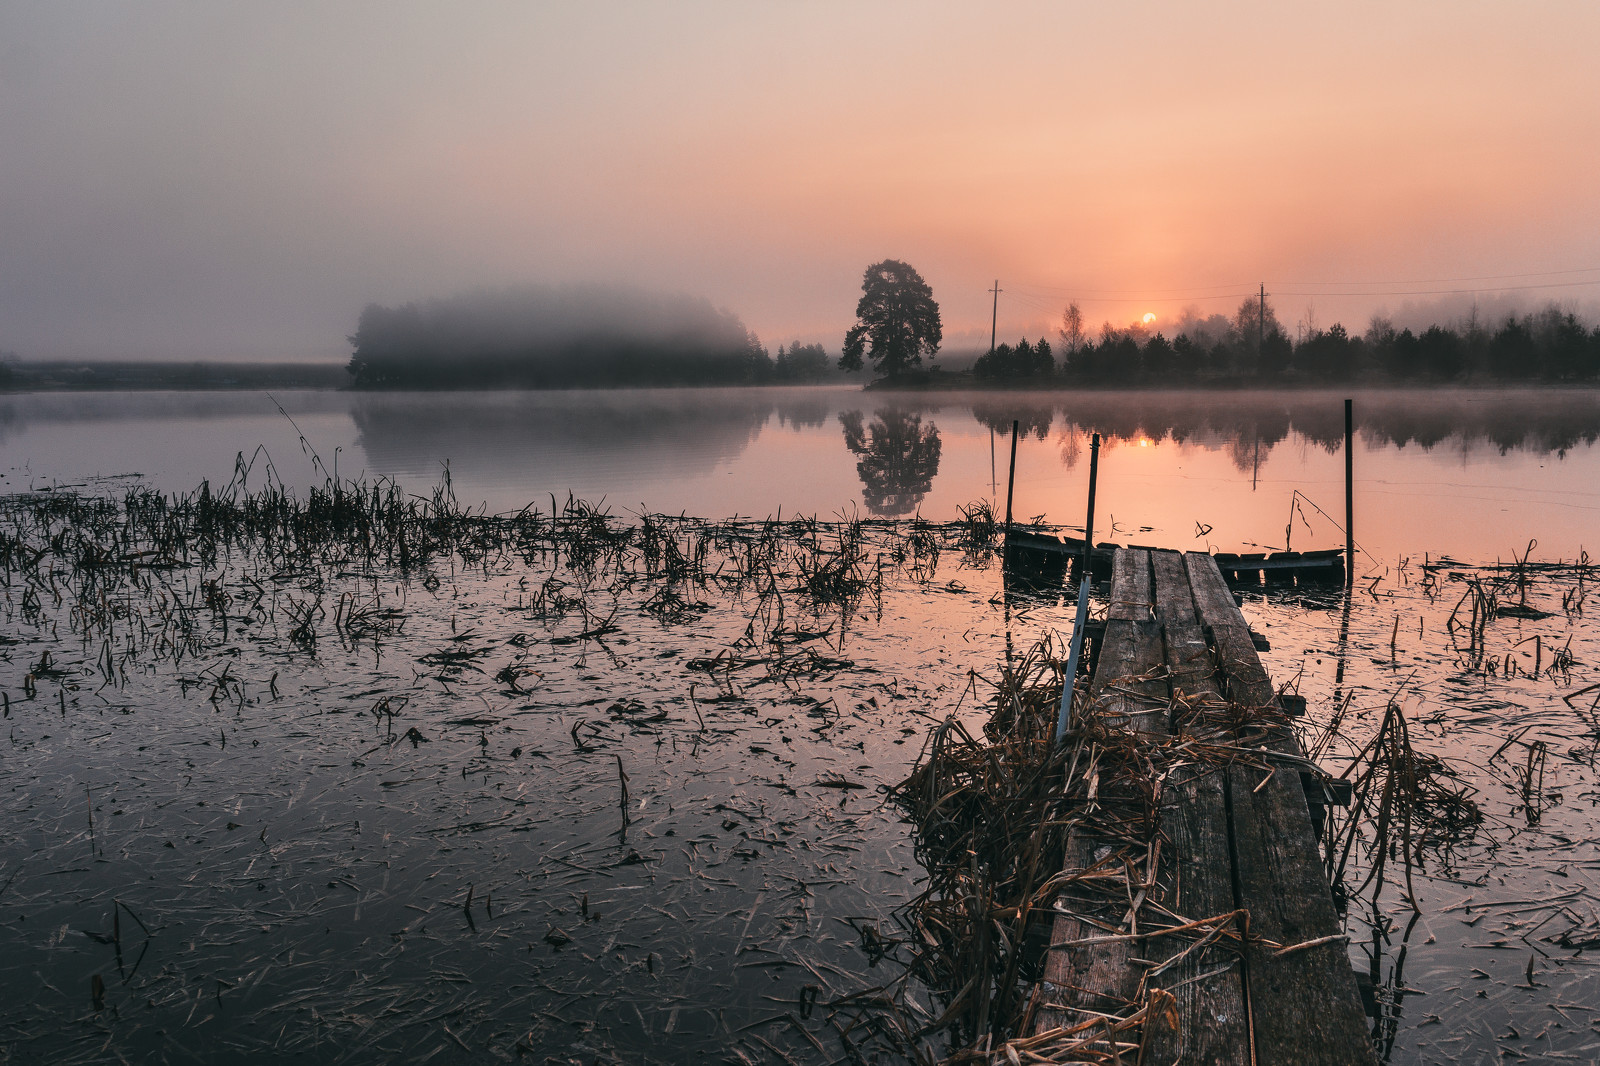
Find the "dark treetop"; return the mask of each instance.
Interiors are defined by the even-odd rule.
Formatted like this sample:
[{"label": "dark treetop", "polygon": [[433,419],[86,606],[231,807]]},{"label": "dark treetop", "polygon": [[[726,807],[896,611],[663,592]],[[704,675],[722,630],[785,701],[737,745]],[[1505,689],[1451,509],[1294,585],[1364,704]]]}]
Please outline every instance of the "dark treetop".
[{"label": "dark treetop", "polygon": [[864,275],[862,296],[856,310],[857,323],[847,332],[839,365],[842,370],[861,370],[864,355],[873,361],[875,371],[887,377],[893,377],[920,366],[924,355],[931,357],[937,352],[942,339],[942,327],[938,306],[927,283],[915,269],[901,261],[889,259],[869,266]]}]

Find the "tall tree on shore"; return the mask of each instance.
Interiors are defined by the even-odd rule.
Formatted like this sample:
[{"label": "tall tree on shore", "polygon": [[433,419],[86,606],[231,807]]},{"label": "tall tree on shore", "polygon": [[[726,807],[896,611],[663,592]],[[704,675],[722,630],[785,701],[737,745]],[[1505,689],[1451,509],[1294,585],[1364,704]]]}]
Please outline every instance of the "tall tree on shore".
[{"label": "tall tree on shore", "polygon": [[854,371],[862,369],[863,356],[873,361],[876,372],[891,378],[921,365],[923,355],[934,356],[942,340],[942,326],[938,304],[933,299],[930,287],[916,270],[902,261],[888,259],[869,266],[864,273],[863,293],[856,310],[857,323],[847,332],[838,366],[843,370]]},{"label": "tall tree on shore", "polygon": [[1084,321],[1082,311],[1076,302],[1070,302],[1063,312],[1061,325],[1058,332],[1064,351],[1064,357],[1069,359],[1083,347],[1087,339],[1084,329]]}]

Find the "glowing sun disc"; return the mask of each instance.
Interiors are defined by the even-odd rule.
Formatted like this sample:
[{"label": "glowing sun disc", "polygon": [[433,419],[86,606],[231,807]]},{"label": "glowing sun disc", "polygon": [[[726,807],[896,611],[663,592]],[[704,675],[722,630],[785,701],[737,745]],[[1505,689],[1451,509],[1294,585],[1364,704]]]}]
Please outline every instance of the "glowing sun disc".
[{"label": "glowing sun disc", "polygon": [[1148,312],[1143,315],[1142,320],[1143,324],[1148,325],[1154,322],[1157,316],[1152,312]]}]

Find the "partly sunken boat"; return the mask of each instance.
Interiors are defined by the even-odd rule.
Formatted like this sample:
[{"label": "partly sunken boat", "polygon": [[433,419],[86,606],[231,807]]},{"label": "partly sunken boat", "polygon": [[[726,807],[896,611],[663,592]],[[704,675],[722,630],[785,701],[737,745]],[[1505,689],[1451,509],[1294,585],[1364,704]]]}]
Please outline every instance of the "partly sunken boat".
[{"label": "partly sunken boat", "polygon": [[[1228,581],[1252,583],[1283,580],[1341,582],[1345,579],[1345,550],[1336,548],[1302,552],[1288,551],[1265,553],[1212,553],[1218,568]],[[1005,566],[1026,573],[1047,572],[1064,568],[1084,555],[1085,542],[1081,538],[1013,528],[1004,533]],[[1097,542],[1088,555],[1091,571],[1109,573],[1113,554],[1117,549],[1160,550],[1148,545]]]}]

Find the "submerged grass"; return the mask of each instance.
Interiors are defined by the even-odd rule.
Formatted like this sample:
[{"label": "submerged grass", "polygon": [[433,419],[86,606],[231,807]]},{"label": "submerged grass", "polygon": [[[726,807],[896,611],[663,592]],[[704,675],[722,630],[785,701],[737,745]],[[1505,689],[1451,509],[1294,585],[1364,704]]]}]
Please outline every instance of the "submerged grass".
[{"label": "submerged grass", "polygon": [[[219,891],[248,887],[218,939],[270,926],[273,951],[206,973],[211,999],[172,941],[217,923],[200,899],[123,883],[80,891],[106,914],[103,925],[69,912],[116,961],[72,977],[74,1010],[92,1009],[96,1030],[53,1058],[92,1062],[137,989],[172,1032],[215,1016],[319,950],[307,931],[322,885],[376,910],[375,873],[311,860],[315,841],[352,823],[411,833],[447,857],[401,878],[416,913],[394,923],[392,951],[433,952],[447,911],[486,954],[512,934],[578,967],[576,949],[617,964],[603,975],[550,977],[507,993],[539,1004],[514,1032],[481,970],[459,961],[380,985],[352,979],[348,1010],[292,988],[259,1014],[277,1027],[307,1002],[325,1019],[248,1046],[299,1054],[356,1047],[382,1018],[385,1054],[567,1053],[620,1062],[695,1023],[699,1051],[770,1061],[1131,1061],[1164,1000],[1144,987],[1105,1020],[1025,1037],[1044,1005],[1035,995],[1055,898],[1128,905],[1159,866],[1163,800],[1151,783],[1244,758],[1228,741],[1238,708],[1200,703],[1183,711],[1187,731],[1162,745],[1137,744],[1121,722],[1089,716],[1060,748],[1048,740],[1063,682],[1060,647],[1043,642],[968,687],[987,705],[984,725],[948,710],[952,700],[876,674],[853,634],[894,610],[897,587],[939,593],[942,558],[983,566],[994,537],[993,513],[974,505],[958,523],[794,519],[708,521],[649,513],[619,516],[573,497],[500,515],[461,506],[446,479],[423,497],[387,482],[327,484],[300,499],[275,482],[249,490],[243,463],[234,485],[168,497],[138,488],[113,497],[45,491],[0,498],[6,714],[27,723],[10,762],[17,796],[70,795],[71,834],[53,842],[13,833],[0,887],[37,916],[62,914],[50,891],[116,871],[118,809],[154,753],[133,754],[94,781],[81,769],[112,722],[156,701],[138,694],[159,669],[206,710],[161,739],[162,804],[193,798],[177,786],[191,773],[248,792],[216,748],[250,759],[253,742],[282,743],[296,761],[271,786],[333,794],[356,781],[383,799],[346,820],[313,798],[305,825],[231,826],[239,815],[150,803],[138,814],[179,849],[199,846],[181,833],[251,836]],[[1502,568],[1433,561],[1397,580],[1434,613],[1389,611],[1382,584],[1357,592],[1372,604],[1351,673],[1390,684],[1382,699],[1319,692],[1324,735],[1308,747],[1354,786],[1351,813],[1330,823],[1324,845],[1353,917],[1373,927],[1373,974],[1394,922],[1379,904],[1387,884],[1425,924],[1449,878],[1478,877],[1510,824],[1528,837],[1572,833],[1573,776],[1600,753],[1600,685],[1589,684],[1584,614],[1595,571],[1586,559],[1557,569],[1522,555]],[[891,917],[853,911],[851,938],[889,977],[871,988],[808,935],[826,894],[884,864],[842,858],[867,847],[850,800],[881,779],[892,805],[911,819],[917,859],[928,878]],[[1446,662],[1496,735],[1474,768],[1441,747],[1438,717],[1414,706],[1424,622],[1429,660]],[[770,1011],[718,1024],[717,991],[691,1000],[683,990],[710,961],[693,944],[732,924],[731,964],[771,981]],[[560,786],[595,793],[575,841],[529,826],[527,811],[558,805],[516,774],[559,761],[575,767]],[[1551,955],[1591,950],[1598,935],[1584,896],[1555,894],[1532,946]],[[673,1021],[629,1020],[632,1039],[574,1025],[567,979],[597,1002],[665,1010]],[[1236,922],[1151,912],[1138,918],[1184,951],[1236,944]],[[1493,696],[1536,686],[1581,727],[1528,733]],[[1075,830],[1111,843],[1085,876],[1061,877]],[[888,758],[917,714],[938,719],[914,769]],[[1380,993],[1391,1048],[1410,989],[1395,966]],[[517,881],[537,877],[571,890],[572,900],[548,910]],[[686,804],[688,791],[715,815],[692,831],[658,808]],[[372,667],[330,696],[307,695],[358,656]],[[622,930],[602,926],[601,889],[626,877],[637,895],[611,891],[603,911],[635,910]],[[363,727],[355,750],[315,745],[353,721]],[[283,890],[255,898],[259,867],[278,867]],[[270,740],[257,721],[279,706],[289,732]],[[1524,983],[1537,988],[1556,961],[1530,959]],[[67,881],[40,880],[35,855],[49,855]],[[54,849],[91,848],[86,874]],[[554,716],[543,730],[522,730],[516,715]],[[446,789],[455,778],[482,782],[472,797]],[[173,886],[193,871],[152,865]],[[649,693],[631,681],[655,671],[663,677]],[[555,686],[558,653],[571,676]],[[533,858],[511,845],[538,840]]]},{"label": "submerged grass", "polygon": [[[6,979],[35,967],[60,993],[0,1007],[0,1054],[64,1062],[207,1057],[222,1047],[264,1058],[341,1055],[354,1061],[568,1054],[589,1061],[662,1061],[690,1054],[824,1062],[827,1006],[857,983],[857,949],[830,931],[836,919],[868,923],[898,888],[898,832],[862,802],[894,762],[930,675],[897,676],[903,661],[858,647],[861,630],[939,579],[941,555],[957,548],[962,566],[986,565],[956,525],[812,519],[706,521],[653,514],[618,516],[573,497],[503,515],[460,507],[447,481],[420,498],[387,483],[330,483],[307,496],[241,484],[184,494],[39,492],[0,498],[0,681],[12,746],[2,771],[17,811],[0,840]],[[783,1001],[775,1023],[760,1012],[768,990]],[[135,911],[151,933],[130,936]]]}]

